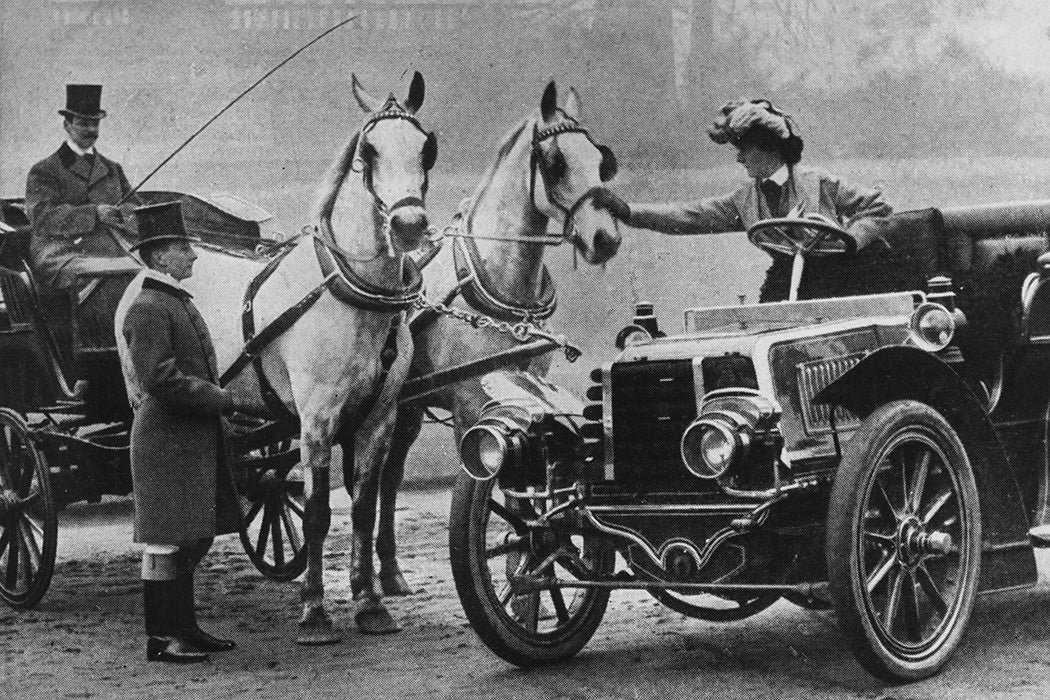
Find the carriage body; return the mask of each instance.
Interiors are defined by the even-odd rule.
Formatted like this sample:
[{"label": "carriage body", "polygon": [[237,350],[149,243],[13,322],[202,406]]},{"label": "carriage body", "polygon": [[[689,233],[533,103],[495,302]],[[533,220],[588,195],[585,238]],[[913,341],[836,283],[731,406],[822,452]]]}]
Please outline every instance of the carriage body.
[{"label": "carriage body", "polygon": [[[38,603],[48,588],[56,554],[57,512],[73,502],[99,502],[104,495],[128,495],[132,488],[128,445],[131,414],[115,345],[113,313],[132,276],[124,274],[83,279],[76,293],[48,293],[37,285],[27,261],[30,230],[21,199],[1,199],[3,229],[0,233],[0,472],[0,596],[13,607],[28,608]],[[282,520],[275,513],[286,509],[286,499],[301,497],[301,478],[295,468],[300,460],[292,427],[238,416],[233,439],[234,470],[246,516],[254,525],[241,534],[246,550],[262,573],[285,580],[298,576],[305,564],[300,525],[294,513]],[[264,255],[281,237],[267,212],[228,194],[206,198],[169,191],[139,192],[144,203],[182,200],[187,231],[203,243],[246,255]]]},{"label": "carriage body", "polygon": [[[1050,269],[1042,268],[1050,210],[1046,203],[907,212],[897,217],[886,250],[821,268],[830,298],[686,310],[683,332],[661,338],[647,309],[620,333],[621,354],[592,373],[587,405],[575,415],[553,412],[535,401],[522,421],[497,397],[460,446],[467,474],[460,477],[452,515],[453,569],[468,618],[493,651],[525,666],[573,654],[593,635],[611,589],[644,589],[678,612],[701,619],[725,621],[747,617],[783,597],[804,607],[835,609],[860,661],[870,672],[899,682],[937,673],[958,645],[976,593],[1021,588],[1037,583],[1035,547],[1043,545],[1050,514],[1050,468],[1045,450],[1050,392]],[[533,613],[548,594],[558,620],[549,624]],[[487,533],[501,522],[511,535]],[[487,549],[472,546],[482,536],[489,537]]]}]

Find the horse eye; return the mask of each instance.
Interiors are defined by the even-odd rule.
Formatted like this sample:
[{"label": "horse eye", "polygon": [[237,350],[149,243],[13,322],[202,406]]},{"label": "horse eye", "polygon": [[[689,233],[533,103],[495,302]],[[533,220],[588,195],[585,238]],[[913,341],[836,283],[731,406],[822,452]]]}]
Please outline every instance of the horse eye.
[{"label": "horse eye", "polygon": [[559,150],[555,150],[548,158],[548,174],[551,179],[555,181],[561,180],[565,175],[567,171],[567,163],[564,154]]},{"label": "horse eye", "polygon": [[367,141],[362,144],[360,153],[363,161],[370,166],[374,163],[375,158],[377,157],[378,153],[374,145]]}]

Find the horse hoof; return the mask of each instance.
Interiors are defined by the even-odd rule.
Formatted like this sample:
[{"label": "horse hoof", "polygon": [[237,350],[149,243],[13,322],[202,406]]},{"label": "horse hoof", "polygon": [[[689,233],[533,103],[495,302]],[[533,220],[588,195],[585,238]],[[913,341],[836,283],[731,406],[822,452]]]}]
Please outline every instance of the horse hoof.
[{"label": "horse hoof", "polygon": [[355,620],[359,633],[375,635],[397,633],[401,628],[394,620],[387,609],[377,602],[367,602],[360,607],[355,615]]},{"label": "horse hoof", "polygon": [[381,576],[380,580],[383,594],[386,596],[404,596],[413,595],[415,591],[409,586],[402,574],[399,572],[392,576]]},{"label": "horse hoof", "polygon": [[299,624],[299,632],[296,640],[297,644],[310,646],[335,644],[341,641],[341,636],[335,629],[328,615],[322,610],[312,610],[305,613]]}]

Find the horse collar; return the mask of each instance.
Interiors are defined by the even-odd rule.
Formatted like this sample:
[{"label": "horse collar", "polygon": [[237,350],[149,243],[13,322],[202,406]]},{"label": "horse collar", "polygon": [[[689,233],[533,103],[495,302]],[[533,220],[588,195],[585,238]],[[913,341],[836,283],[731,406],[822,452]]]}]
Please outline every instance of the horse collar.
[{"label": "horse collar", "polygon": [[394,288],[381,287],[364,280],[354,269],[343,253],[330,241],[325,239],[326,232],[330,236],[330,231],[321,225],[315,232],[313,237],[316,255],[323,275],[332,294],[342,302],[360,309],[393,312],[403,311],[413,305],[420,295],[422,287],[422,274],[409,256],[403,256],[401,285]]},{"label": "horse collar", "polygon": [[537,300],[531,306],[522,306],[511,300],[504,298],[493,290],[476,245],[466,237],[456,238],[453,248],[453,256],[459,290],[468,304],[477,310],[502,321],[517,322],[525,318],[530,319],[543,320],[549,318],[554,312],[557,306],[556,290],[546,265],[542,267],[540,292]]}]

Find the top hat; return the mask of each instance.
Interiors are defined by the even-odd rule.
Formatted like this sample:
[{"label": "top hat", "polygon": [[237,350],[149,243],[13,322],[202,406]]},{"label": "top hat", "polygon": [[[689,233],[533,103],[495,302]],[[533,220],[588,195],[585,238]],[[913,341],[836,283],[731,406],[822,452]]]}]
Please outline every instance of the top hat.
[{"label": "top hat", "polygon": [[60,115],[70,118],[77,117],[89,119],[100,119],[106,116],[106,111],[100,108],[102,85],[68,84],[66,88],[66,108],[59,111]]},{"label": "top hat", "polygon": [[181,200],[136,208],[134,212],[138,226],[139,240],[130,247],[131,251],[156,244],[176,240],[194,241],[185,228],[182,213]]}]

